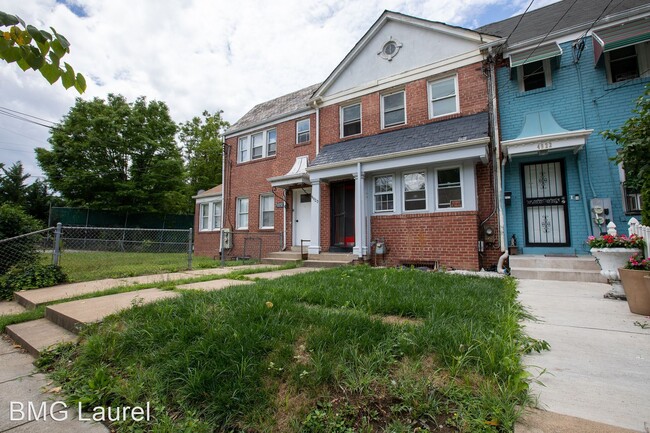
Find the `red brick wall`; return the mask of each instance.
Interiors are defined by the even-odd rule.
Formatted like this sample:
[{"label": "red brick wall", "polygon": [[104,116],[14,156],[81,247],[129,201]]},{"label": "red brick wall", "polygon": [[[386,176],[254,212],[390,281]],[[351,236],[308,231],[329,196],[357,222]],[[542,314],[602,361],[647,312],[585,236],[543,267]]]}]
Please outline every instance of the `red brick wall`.
[{"label": "red brick wall", "polygon": [[199,204],[195,205],[193,237],[194,237],[194,255],[213,257],[219,257],[220,232],[216,231],[200,231],[199,228],[200,227],[199,222],[200,213]]},{"label": "red brick wall", "polygon": [[[481,163],[476,165],[476,180],[479,215],[479,222],[484,224],[480,227],[479,237],[485,241],[485,247],[484,251],[480,256],[481,267],[485,268],[489,268],[496,265],[501,254],[499,242],[499,230],[498,217],[495,200],[495,195],[493,169],[493,165],[491,161],[487,166]],[[494,234],[490,237],[485,237],[483,234],[486,227],[493,228]]]},{"label": "red brick wall", "polygon": [[487,81],[482,72],[481,63],[477,63],[457,69],[459,93],[460,113],[433,119],[429,119],[427,82],[436,78],[435,76],[410,82],[404,86],[406,94],[406,112],[407,124],[382,130],[381,126],[380,105],[380,95],[387,92],[375,92],[361,97],[362,111],[362,134],[344,139],[340,139],[340,107],[350,104],[349,102],[331,105],[322,108],[320,112],[320,145],[323,146],[342,141],[399,129],[406,128],[486,111],[488,107],[487,88]]},{"label": "red brick wall", "polygon": [[466,211],[464,212],[446,212],[415,214],[377,216],[371,217],[371,239],[383,238],[388,248],[384,263],[378,259],[378,264],[394,266],[404,263],[431,261],[436,260],[442,265],[448,268],[472,270],[479,270],[479,259],[477,250],[478,228],[478,212]]},{"label": "red brick wall", "polygon": [[[263,230],[259,228],[259,213],[260,195],[272,193],[272,188],[267,178],[284,175],[290,170],[298,156],[308,155],[311,162],[315,156],[315,113],[305,117],[310,117],[310,141],[306,143],[296,144],[296,121],[300,119],[281,122],[274,126],[277,131],[277,153],[273,156],[243,163],[237,163],[237,148],[239,136],[231,137],[226,140],[228,154],[226,158],[228,162],[225,187],[226,205],[224,226],[233,229],[234,234],[233,238],[234,242],[233,249],[226,252],[230,256],[243,256],[244,237],[263,239],[262,256],[280,249],[279,241],[283,228],[283,209],[276,207],[274,217],[274,230]],[[236,230],[236,197],[249,197],[249,230]],[[291,229],[293,197],[292,192],[288,190],[287,197],[287,244],[291,246],[292,234]],[[247,244],[247,256],[254,250],[256,256],[258,250],[257,241],[249,240]],[[283,190],[278,188],[275,192],[275,203],[282,202]],[[270,127],[261,129],[260,131],[270,129]]]}]

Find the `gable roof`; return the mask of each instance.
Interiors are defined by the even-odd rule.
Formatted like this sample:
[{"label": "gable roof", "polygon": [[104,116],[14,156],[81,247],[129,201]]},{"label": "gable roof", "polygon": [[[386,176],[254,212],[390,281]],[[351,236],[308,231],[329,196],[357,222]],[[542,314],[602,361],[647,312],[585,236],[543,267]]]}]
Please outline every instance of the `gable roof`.
[{"label": "gable roof", "polygon": [[312,94],[321,85],[319,83],[302,89],[259,104],[251,109],[226,131],[226,135],[231,135],[235,132],[250,128],[260,124],[265,123],[287,116],[309,110],[307,104]]},{"label": "gable roof", "polygon": [[383,155],[465,141],[489,137],[489,125],[487,111],[476,114],[427,124],[345,141],[323,147],[315,159],[310,165],[310,167]]},{"label": "gable roof", "polygon": [[[311,99],[314,100],[321,96],[340,75],[345,68],[350,64],[364,48],[378,31],[389,21],[398,21],[425,28],[432,29],[445,33],[452,34],[457,37],[480,42],[488,42],[495,39],[492,35],[483,35],[477,30],[473,30],[436,21],[432,21],[396,12],[385,10],[382,14],[324,81],[315,91]],[[484,40],[486,36],[488,40]]]},{"label": "gable roof", "polygon": [[[602,17],[597,24],[604,24],[607,16],[620,14],[633,9],[640,11],[645,10],[650,10],[648,0],[625,0],[613,2],[609,0],[575,0],[564,0],[526,13],[518,26],[507,41],[510,46],[546,35],[556,23],[553,33],[572,29],[576,31],[586,30],[602,13]],[[517,24],[522,15],[518,15],[513,17],[477,28],[476,31],[506,38]]]},{"label": "gable roof", "polygon": [[191,196],[195,199],[199,198],[210,197],[222,195],[222,185],[218,185],[214,187],[207,190],[198,192],[195,196]]}]

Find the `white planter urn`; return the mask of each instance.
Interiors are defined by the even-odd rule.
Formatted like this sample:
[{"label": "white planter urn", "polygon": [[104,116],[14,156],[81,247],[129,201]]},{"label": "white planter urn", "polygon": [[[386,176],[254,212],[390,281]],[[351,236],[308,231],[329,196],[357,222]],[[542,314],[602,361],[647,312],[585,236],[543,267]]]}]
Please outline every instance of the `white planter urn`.
[{"label": "white planter urn", "polygon": [[626,299],[624,291],[620,282],[620,276],[617,269],[624,267],[630,257],[641,252],[641,250],[636,248],[592,248],[590,251],[601,268],[601,275],[608,279],[609,283],[612,285],[612,289],[604,297],[622,299]]}]

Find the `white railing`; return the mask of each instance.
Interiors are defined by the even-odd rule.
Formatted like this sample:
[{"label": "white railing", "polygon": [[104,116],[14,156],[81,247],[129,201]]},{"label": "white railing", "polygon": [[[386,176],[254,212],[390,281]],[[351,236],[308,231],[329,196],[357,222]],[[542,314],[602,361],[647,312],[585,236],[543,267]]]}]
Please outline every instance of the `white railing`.
[{"label": "white railing", "polygon": [[643,237],[645,241],[644,256],[646,257],[650,257],[650,226],[641,225],[637,219],[633,217],[629,220],[628,224],[629,228],[629,235],[635,234]]}]

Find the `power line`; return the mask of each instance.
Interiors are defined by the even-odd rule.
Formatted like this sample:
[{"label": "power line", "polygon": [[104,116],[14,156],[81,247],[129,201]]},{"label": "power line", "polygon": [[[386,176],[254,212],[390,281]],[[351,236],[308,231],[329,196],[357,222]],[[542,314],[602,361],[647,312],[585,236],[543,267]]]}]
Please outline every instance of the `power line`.
[{"label": "power line", "polygon": [[55,122],[35,116],[25,113],[15,110],[5,107],[0,106],[0,110],[2,110],[12,112],[21,115],[33,118],[34,119],[54,124],[56,124],[56,122]]},{"label": "power line", "polygon": [[[602,95],[592,100],[594,103],[600,99],[606,96],[608,96],[612,93],[619,89],[628,87],[634,85],[638,85],[638,81],[630,80],[612,89],[608,90]],[[650,67],[639,74],[639,77],[643,77],[646,73],[650,72]]]},{"label": "power line", "polygon": [[5,110],[0,109],[0,115],[2,115],[19,120],[23,121],[50,129],[52,129],[56,127],[56,125],[49,125],[39,122],[30,119],[13,113],[4,111]]},{"label": "power line", "polygon": [[520,17],[517,23],[508,36],[507,36],[505,41],[500,46],[500,50],[502,51],[509,39],[516,30],[520,24],[523,19],[524,16],[528,11],[532,5],[535,0],[531,0],[528,6],[524,12]]}]

